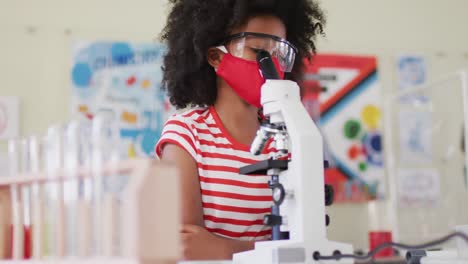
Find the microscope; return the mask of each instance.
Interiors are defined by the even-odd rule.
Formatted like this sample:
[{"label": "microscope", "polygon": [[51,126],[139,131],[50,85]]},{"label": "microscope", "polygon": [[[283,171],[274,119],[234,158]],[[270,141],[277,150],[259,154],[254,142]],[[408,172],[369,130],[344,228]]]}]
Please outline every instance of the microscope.
[{"label": "microscope", "polygon": [[325,223],[329,221],[325,211],[326,201],[331,194],[331,190],[324,187],[324,165],[322,136],[301,102],[299,86],[295,82],[286,80],[279,80],[278,74],[269,53],[265,51],[261,51],[256,54],[262,75],[266,80],[262,87],[261,98],[265,120],[258,131],[249,151],[254,154],[259,155],[267,143],[271,140],[278,152],[269,159],[240,169],[240,174],[252,174],[261,173],[271,176],[269,185],[272,190],[273,202],[271,213],[264,217],[264,224],[272,227],[272,241],[256,242],[254,250],[234,254],[233,262],[237,264],[257,263],[261,264],[284,263],[353,263],[350,259],[339,259],[324,260],[319,257],[346,254],[352,254],[353,250],[351,245],[327,240]]}]

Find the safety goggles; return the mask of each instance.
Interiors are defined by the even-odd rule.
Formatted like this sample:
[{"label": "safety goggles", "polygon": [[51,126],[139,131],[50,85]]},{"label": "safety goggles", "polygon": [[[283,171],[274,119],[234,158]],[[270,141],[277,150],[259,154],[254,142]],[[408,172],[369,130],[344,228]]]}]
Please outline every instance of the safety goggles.
[{"label": "safety goggles", "polygon": [[286,72],[290,72],[292,70],[297,52],[297,48],[292,44],[286,40],[276,36],[262,33],[244,32],[228,36],[223,43],[229,50],[232,55],[237,57],[255,61],[256,59],[256,53],[260,50],[264,50],[270,53],[271,57],[277,59],[281,71]]}]

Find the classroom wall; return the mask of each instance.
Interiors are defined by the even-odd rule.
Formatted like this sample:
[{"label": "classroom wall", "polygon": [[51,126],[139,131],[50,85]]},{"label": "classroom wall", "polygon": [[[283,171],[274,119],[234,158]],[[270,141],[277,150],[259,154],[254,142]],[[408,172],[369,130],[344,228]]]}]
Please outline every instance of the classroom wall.
[{"label": "classroom wall", "polygon": [[[15,95],[21,97],[21,129],[22,135],[45,132],[46,127],[53,123],[62,122],[69,118],[69,73],[71,46],[74,40],[101,40],[154,41],[164,25],[167,1],[159,0],[102,0],[98,1],[88,0],[73,1],[55,0],[0,0],[0,95]],[[447,0],[443,1],[431,0],[394,0],[390,1],[362,0],[345,1],[337,0],[327,0],[321,2],[328,15],[325,38],[319,42],[319,51],[375,55],[379,56],[379,72],[383,85],[383,98],[395,91],[395,56],[401,53],[416,53],[424,55],[429,59],[429,79],[433,78],[464,66],[468,69],[468,35],[465,28],[468,23],[468,1],[460,0]],[[358,247],[367,247],[367,232],[370,227],[367,204],[345,204],[332,206],[329,210],[333,221],[329,231],[331,238],[352,242]],[[385,223],[388,219],[383,213],[378,223]],[[0,152],[5,150],[5,143],[0,141]],[[447,94],[446,99],[449,103],[454,95]],[[387,205],[383,202],[379,206],[384,209]]]},{"label": "classroom wall", "polygon": [[156,39],[163,26],[165,19],[165,9],[166,1],[158,0],[152,1],[148,0],[130,1],[116,0],[94,1],[90,0],[80,1],[57,1],[53,0],[37,1],[20,0],[16,1],[0,0],[0,55],[2,59],[0,63],[0,75],[2,79],[0,90],[2,95],[17,95],[21,97],[22,105],[21,131],[24,136],[33,133],[42,133],[52,123],[65,121],[69,116],[69,100],[70,96],[69,79],[71,46],[75,40],[114,40],[143,41],[150,42]]},{"label": "classroom wall", "polygon": [[[395,56],[406,53],[414,53],[423,55],[428,59],[428,79],[434,79],[461,68],[468,68],[468,35],[463,28],[468,22],[468,17],[465,11],[468,7],[468,1],[368,1],[364,0],[344,1],[327,0],[322,2],[329,12],[326,39],[320,42],[320,51],[343,52],[377,55],[379,60],[379,75],[383,85],[383,101],[397,90]],[[399,238],[409,242],[415,242],[441,235],[440,232],[448,232],[448,225],[461,224],[459,219],[468,219],[468,208],[460,207],[460,203],[453,202],[453,196],[457,195],[459,201],[468,199],[466,189],[462,190],[460,166],[443,166],[441,159],[436,159],[437,168],[442,168],[441,183],[443,201],[435,208],[421,208],[417,210],[399,208],[396,218],[400,230]],[[362,204],[336,205],[329,209],[333,222],[329,234],[331,238],[353,242],[356,247],[367,247],[367,230],[378,228],[389,228],[393,222],[391,218],[392,206],[386,201],[370,205]],[[461,132],[459,129],[447,134],[453,137],[439,138],[433,143],[437,146],[455,144],[457,148]],[[439,105],[452,105],[462,94],[448,90],[446,96],[440,96]],[[461,154],[459,150],[452,158],[452,164],[459,164]],[[394,138],[392,145],[397,152],[398,138]],[[375,208],[379,213],[375,217],[369,212]],[[460,115],[451,117],[456,120],[461,120]],[[400,158],[395,154],[396,167]],[[458,214],[455,219],[450,214]],[[452,180],[454,176],[458,177],[456,181]],[[399,133],[394,129],[393,134]],[[392,171],[394,177],[396,171]]]}]

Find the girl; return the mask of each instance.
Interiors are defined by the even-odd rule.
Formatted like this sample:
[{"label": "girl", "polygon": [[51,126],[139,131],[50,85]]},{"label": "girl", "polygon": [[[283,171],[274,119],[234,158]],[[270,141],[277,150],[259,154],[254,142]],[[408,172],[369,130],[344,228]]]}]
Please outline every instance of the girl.
[{"label": "girl", "polygon": [[322,25],[325,21],[323,13],[315,1],[308,0],[171,0],[172,8],[161,38],[169,45],[164,61],[163,74],[163,87],[167,90],[171,103],[179,109],[192,108],[171,117],[166,124],[160,140],[156,147],[156,153],[163,160],[174,163],[179,169],[181,176],[183,219],[182,235],[185,259],[230,259],[233,253],[252,249],[256,240],[270,239],[271,228],[263,225],[263,216],[269,213],[272,204],[271,191],[268,187],[269,176],[248,176],[239,174],[239,168],[268,158],[274,149],[267,147],[261,155],[255,156],[248,151],[259,127],[260,89],[264,81],[255,60],[257,50],[266,50],[271,54],[280,76],[295,81],[300,81],[304,58],[310,58],[310,54],[315,52],[314,40],[322,30]]}]

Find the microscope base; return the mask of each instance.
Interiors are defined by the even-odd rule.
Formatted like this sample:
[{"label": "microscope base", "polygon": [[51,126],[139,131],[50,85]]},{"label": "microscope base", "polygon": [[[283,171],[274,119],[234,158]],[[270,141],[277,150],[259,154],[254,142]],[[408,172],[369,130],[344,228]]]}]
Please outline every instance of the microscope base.
[{"label": "microscope base", "polygon": [[[316,251],[323,255],[332,255],[334,251],[338,250],[344,254],[352,254],[353,250],[352,246],[348,244],[324,240],[317,240],[310,244],[299,243],[285,240],[283,241],[278,241],[256,242],[254,250],[234,254],[233,261],[234,264],[248,264],[252,263],[261,264],[280,264],[284,263],[305,264],[326,263],[324,260],[314,260],[313,256]],[[347,263],[354,263],[354,260],[350,259],[344,259],[339,261],[331,260],[326,261],[327,264],[340,263],[340,264]]]},{"label": "microscope base", "polygon": [[438,259],[431,259],[423,258],[420,263],[423,264],[468,264],[468,260],[460,259],[444,259],[446,260]]},{"label": "microscope base", "polygon": [[407,264],[468,264],[468,257],[464,257],[462,251],[452,250],[443,250],[441,251],[423,251],[420,257],[414,257],[409,260]]}]

